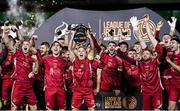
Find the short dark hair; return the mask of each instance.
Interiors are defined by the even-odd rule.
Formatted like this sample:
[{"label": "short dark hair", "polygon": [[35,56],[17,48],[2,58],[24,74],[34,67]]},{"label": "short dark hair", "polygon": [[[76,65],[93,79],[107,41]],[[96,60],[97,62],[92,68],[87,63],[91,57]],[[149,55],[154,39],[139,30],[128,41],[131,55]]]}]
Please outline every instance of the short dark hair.
[{"label": "short dark hair", "polygon": [[54,44],[57,43],[61,46],[59,47],[62,47],[58,41],[55,41],[51,44],[50,49],[51,49]]},{"label": "short dark hair", "polygon": [[170,34],[166,33],[164,33],[163,36],[167,35],[171,37],[172,39],[172,36]]},{"label": "short dark hair", "polygon": [[141,42],[137,41],[133,44],[136,45],[140,45],[140,43]]},{"label": "short dark hair", "polygon": [[42,42],[41,45],[44,45],[49,48],[50,46],[51,45],[47,42]]},{"label": "short dark hair", "polygon": [[153,53],[153,51],[151,49],[147,48],[146,48],[142,50],[142,54],[144,51],[149,51],[152,55]]},{"label": "short dark hair", "polygon": [[180,42],[180,38],[179,40],[178,35],[175,39],[175,37],[171,39],[171,41],[174,40],[179,44]]},{"label": "short dark hair", "polygon": [[136,53],[136,50],[132,48],[128,50],[128,52],[131,51],[135,51]]},{"label": "short dark hair", "polygon": [[126,45],[128,49],[129,47],[129,46],[127,42],[123,41],[119,43],[118,46],[122,45]]},{"label": "short dark hair", "polygon": [[117,45],[114,41],[110,41],[109,40],[108,45],[111,43]]},{"label": "short dark hair", "polygon": [[62,53],[66,53],[68,51],[68,47],[67,46],[63,46],[65,47],[62,47]]}]

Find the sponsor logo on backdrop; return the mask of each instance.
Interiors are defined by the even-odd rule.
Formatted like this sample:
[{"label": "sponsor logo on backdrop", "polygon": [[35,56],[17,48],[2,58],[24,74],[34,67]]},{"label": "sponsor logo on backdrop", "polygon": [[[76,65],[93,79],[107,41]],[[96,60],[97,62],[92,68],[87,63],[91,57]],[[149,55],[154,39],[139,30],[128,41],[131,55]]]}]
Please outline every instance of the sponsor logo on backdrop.
[{"label": "sponsor logo on backdrop", "polygon": [[136,108],[137,104],[137,99],[133,96],[129,96],[131,95],[124,97],[122,101],[122,104],[125,109],[131,109],[131,110]]},{"label": "sponsor logo on backdrop", "polygon": [[108,97],[104,97],[104,101],[105,109],[109,109],[116,108],[114,109],[118,108],[122,108],[121,97],[113,96],[106,96]]},{"label": "sponsor logo on backdrop", "polygon": [[[136,35],[135,37],[134,34],[132,30],[132,27],[130,21],[112,21],[108,20],[110,21],[104,21],[103,24],[103,30],[102,34],[103,33],[105,37],[104,38],[105,41],[115,40],[122,41],[127,40],[131,40],[131,36],[132,37],[134,36],[136,39]],[[142,37],[144,40],[148,42],[149,40],[147,34],[145,30],[145,25],[142,19],[139,21],[138,28],[138,32]],[[155,32],[156,26],[154,22],[150,20],[149,22],[150,26],[150,29],[154,32]],[[112,31],[113,29],[113,35],[112,35],[108,32]]]}]

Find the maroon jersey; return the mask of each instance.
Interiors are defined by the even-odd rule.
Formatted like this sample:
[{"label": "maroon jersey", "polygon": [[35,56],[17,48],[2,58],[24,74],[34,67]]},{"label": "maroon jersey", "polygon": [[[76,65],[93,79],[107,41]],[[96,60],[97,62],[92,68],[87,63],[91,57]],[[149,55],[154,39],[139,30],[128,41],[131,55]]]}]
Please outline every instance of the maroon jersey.
[{"label": "maroon jersey", "polygon": [[158,64],[159,66],[158,60],[162,55],[162,48],[158,43],[156,47],[156,52],[158,53],[157,57],[153,59],[147,63],[142,60],[143,61],[139,62],[139,69],[141,74],[142,86],[142,91],[147,93],[151,93],[152,94],[154,92],[161,91],[163,89],[160,78],[160,73],[159,68]]},{"label": "maroon jersey", "polygon": [[43,83],[44,79],[44,74],[45,72],[44,65],[42,64],[39,65],[38,74],[35,75],[33,79],[38,81],[42,81]]},{"label": "maroon jersey", "polygon": [[[180,72],[179,72],[176,70],[171,66],[171,74],[173,78],[172,83],[176,88],[178,90],[180,90],[180,83],[179,85],[180,81]],[[175,64],[180,65],[180,51],[178,54],[174,54],[171,59]]]},{"label": "maroon jersey", "polygon": [[102,67],[101,82],[101,90],[106,91],[108,91],[113,90],[117,88],[117,85],[121,86],[119,85],[121,84],[117,84],[122,82],[117,78],[119,78],[118,74],[120,74],[119,71],[122,71],[122,58],[121,60],[118,56],[114,55],[111,55],[104,53],[101,54],[101,60],[100,58]]},{"label": "maroon jersey", "polygon": [[130,89],[135,89],[140,90],[141,88],[141,83],[139,70],[138,66],[130,64],[130,63],[124,60],[123,63],[125,70],[125,74],[127,75],[125,75],[129,81],[130,83]]},{"label": "maroon jersey", "polygon": [[34,61],[31,56],[30,54],[25,55],[21,50],[17,49],[16,50],[16,51],[14,55],[14,72],[12,76],[14,79],[26,82],[32,82],[32,79],[29,78],[28,75],[31,71],[32,73],[32,66]]},{"label": "maroon jersey", "polygon": [[67,66],[67,61],[61,57],[59,56],[60,57],[55,57],[52,55],[48,55],[42,58],[40,54],[40,52],[38,52],[37,55],[38,59],[40,63],[40,64],[44,64],[45,70],[45,80],[44,82],[45,88],[65,88],[65,83],[64,85],[65,80],[64,78],[65,70]]},{"label": "maroon jersey", "polygon": [[2,66],[2,76],[3,74],[2,78],[5,79],[9,79],[12,74],[13,74],[14,70],[13,65],[14,67],[13,57],[13,53],[10,51],[8,51],[8,53],[7,58],[3,61]]},{"label": "maroon jersey", "polygon": [[68,61],[68,68],[66,69],[65,76],[65,82],[66,80],[65,84],[66,82],[66,87],[70,89],[72,89],[73,82],[72,69],[72,62]]},{"label": "maroon jersey", "polygon": [[90,60],[86,58],[85,60],[79,60],[78,58],[74,58],[76,59],[72,62],[73,66],[72,70],[73,78],[73,88],[86,87],[93,87],[92,74],[92,67],[91,62]]}]

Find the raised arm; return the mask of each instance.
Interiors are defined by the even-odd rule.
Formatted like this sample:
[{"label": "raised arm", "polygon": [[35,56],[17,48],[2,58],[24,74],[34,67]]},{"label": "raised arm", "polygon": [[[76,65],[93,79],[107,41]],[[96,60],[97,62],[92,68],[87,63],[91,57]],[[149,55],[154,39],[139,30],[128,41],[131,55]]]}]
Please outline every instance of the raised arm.
[{"label": "raised arm", "polygon": [[31,47],[35,47],[35,40],[39,39],[38,38],[38,36],[36,35],[32,35],[31,40],[30,38],[30,43]]},{"label": "raised arm", "polygon": [[70,31],[72,32],[72,36],[69,43],[68,49],[70,52],[70,56],[69,54],[70,60],[71,61],[73,61],[75,57],[75,55],[73,49],[73,40],[75,32],[74,31]]},{"label": "raised arm", "polygon": [[90,45],[91,49],[88,55],[91,57],[87,57],[91,60],[92,59],[93,61],[94,57],[94,43],[91,35],[90,34],[89,30],[87,30],[87,37],[88,37],[90,41]]},{"label": "raised arm", "polygon": [[148,36],[153,46],[156,47],[156,46],[158,43],[158,42],[155,38],[155,36],[151,30],[149,24],[149,16],[150,15],[146,14],[143,19],[144,21],[147,33]]},{"label": "raised arm", "polygon": [[160,20],[157,24],[156,28],[155,37],[157,41],[160,41],[159,34],[161,29],[163,25],[164,24],[162,20]]},{"label": "raised arm", "polygon": [[133,29],[133,33],[135,37],[136,35],[137,40],[139,41],[142,48],[143,49],[145,49],[147,46],[144,40],[140,34],[138,32],[138,27],[137,27],[139,20],[138,21],[136,16],[134,16],[130,18],[130,22],[131,22]]},{"label": "raised arm", "polygon": [[[98,53],[101,52],[101,48],[96,39],[92,32],[92,29],[89,22],[88,25],[88,26],[91,37],[93,41],[94,46],[98,52]],[[100,41],[101,41],[101,40],[100,39]]]},{"label": "raised arm", "polygon": [[32,55],[33,61],[34,59],[33,67],[33,71],[31,71],[35,74],[38,74],[39,68],[38,60],[36,55]]},{"label": "raised arm", "polygon": [[125,60],[131,64],[133,65],[137,65],[137,61],[129,57],[128,56],[128,55],[123,52],[119,49],[117,49],[117,56]]},{"label": "raised arm", "polygon": [[69,43],[68,37],[70,36],[68,36],[70,32],[67,30],[64,36],[64,42],[65,40],[64,45],[64,46],[68,46],[68,41]]},{"label": "raised arm", "polygon": [[10,28],[9,27],[4,25],[3,34],[2,38],[4,42],[8,49],[9,49],[15,53],[16,49],[13,45],[10,38],[8,37],[9,31],[10,33]]},{"label": "raised arm", "polygon": [[8,45],[10,41],[9,36],[8,38],[9,31],[10,33],[10,28],[9,27],[4,25],[3,33],[2,38],[5,44]]},{"label": "raised arm", "polygon": [[169,57],[166,57],[166,60],[173,68],[179,72],[180,72],[180,65],[178,65],[171,61]]},{"label": "raised arm", "polygon": [[21,42],[22,41],[24,40],[24,39],[22,35],[22,33],[19,28],[15,28],[17,29],[16,32],[17,36]]}]

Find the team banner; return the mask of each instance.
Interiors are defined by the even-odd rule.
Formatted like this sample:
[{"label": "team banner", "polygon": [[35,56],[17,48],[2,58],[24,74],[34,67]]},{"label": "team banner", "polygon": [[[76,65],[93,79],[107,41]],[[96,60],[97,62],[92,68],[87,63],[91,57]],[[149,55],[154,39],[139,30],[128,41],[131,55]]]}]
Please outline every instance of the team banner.
[{"label": "team banner", "polygon": [[[166,20],[164,19],[159,15],[155,12],[147,8],[142,8],[126,10],[110,11],[97,11],[83,10],[67,8],[63,8],[65,9],[61,10],[47,20],[41,27],[37,29],[35,33],[39,36],[39,40],[37,42],[38,46],[41,42],[46,41],[52,43],[55,35],[55,31],[59,29],[61,30],[61,34],[59,36],[63,37],[65,33],[63,33],[67,28],[69,25],[74,24],[84,24],[87,26],[88,23],[90,23],[92,29],[97,39],[98,40],[102,33],[104,34],[104,38],[105,44],[107,40],[108,41],[112,40],[117,41],[126,41],[131,45],[136,41],[136,37],[135,39],[132,29],[132,26],[129,20],[131,16],[137,16],[140,21],[138,27],[141,35],[148,43],[148,38],[145,30],[145,26],[143,21],[142,18],[144,14],[149,14],[150,16],[150,22],[149,20],[151,31],[155,31],[158,22],[161,20],[165,23],[164,24],[160,32],[160,36],[161,38],[164,33],[169,33],[170,28]],[[109,33],[113,31],[113,36]],[[179,35],[178,31],[177,33],[176,31],[176,35]]]}]

